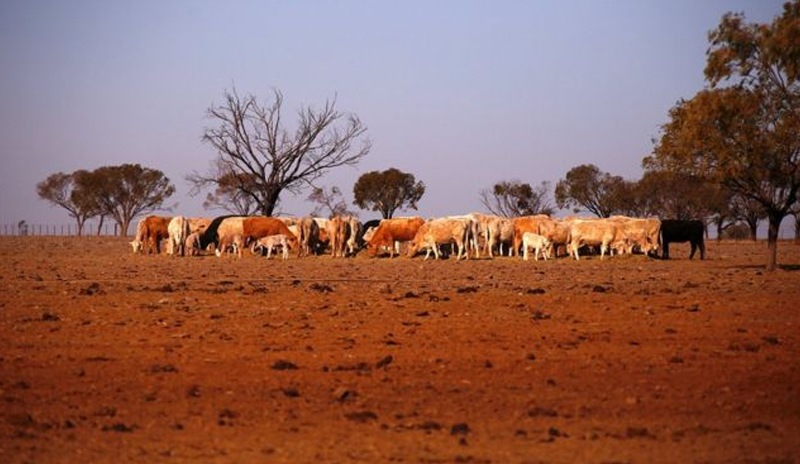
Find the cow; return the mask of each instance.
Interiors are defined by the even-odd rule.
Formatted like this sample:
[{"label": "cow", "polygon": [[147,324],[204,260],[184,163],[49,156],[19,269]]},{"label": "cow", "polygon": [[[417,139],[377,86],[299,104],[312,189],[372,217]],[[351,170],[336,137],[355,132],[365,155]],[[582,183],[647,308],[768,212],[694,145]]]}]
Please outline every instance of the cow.
[{"label": "cow", "polygon": [[574,220],[570,226],[568,250],[576,260],[580,260],[578,251],[581,246],[587,245],[600,247],[601,259],[603,259],[605,254],[610,251],[611,245],[619,240],[619,226],[616,222],[601,219],[597,220]]},{"label": "cow", "polygon": [[188,218],[190,233],[198,232],[202,232],[211,224],[211,219],[200,217],[191,217]]},{"label": "cow", "polygon": [[225,220],[233,218],[243,218],[247,216],[235,215],[225,215],[214,218],[200,234],[198,244],[200,249],[203,250],[209,248],[213,243],[215,251],[218,247],[219,243],[219,228]]},{"label": "cow", "polygon": [[413,240],[418,230],[426,222],[420,217],[410,217],[406,218],[396,218],[383,220],[378,226],[370,240],[367,243],[367,249],[369,256],[373,257],[377,255],[378,251],[384,247],[389,248],[390,257],[393,257],[395,252],[395,242],[404,242]]},{"label": "cow", "polygon": [[[245,245],[244,226],[244,222],[250,217],[242,216],[225,217],[219,224],[216,224],[216,229],[214,242],[215,244],[215,255],[220,258],[231,246],[238,257],[242,257],[242,249]],[[213,220],[209,228],[215,225]]]},{"label": "cow", "polygon": [[566,252],[568,246],[569,232],[572,220],[556,220],[554,223],[554,227],[543,234],[551,243],[551,256],[557,259],[559,248],[563,247]]},{"label": "cow", "polygon": [[361,223],[355,216],[350,216],[346,218],[347,231],[346,229],[346,245],[347,253],[352,256],[363,246],[362,235],[363,231]]},{"label": "cow", "polygon": [[185,256],[185,247],[186,239],[190,233],[190,224],[188,219],[180,215],[172,218],[168,225],[168,254],[174,256],[178,254],[181,256]]},{"label": "cow", "polygon": [[545,260],[549,259],[551,246],[552,245],[549,239],[541,235],[530,232],[524,232],[522,240],[523,260],[527,261],[529,258],[529,250],[534,249],[534,259],[538,261],[540,253]]},{"label": "cow", "polygon": [[279,234],[277,235],[272,235],[260,238],[254,242],[251,249],[251,253],[255,254],[257,249],[266,250],[267,259],[270,259],[272,253],[276,248],[280,247],[282,256],[282,259],[286,260],[289,256],[289,244],[290,238],[283,234]]},{"label": "cow", "polygon": [[152,215],[141,219],[137,225],[137,231],[135,239],[130,242],[134,253],[141,253],[146,245],[148,254],[152,253],[154,249],[156,254],[160,254],[161,250],[160,244],[162,240],[169,238],[168,229],[168,225],[171,219],[170,217],[152,216]]},{"label": "cow", "polygon": [[474,213],[463,215],[447,216],[439,219],[458,220],[464,222],[467,227],[467,235],[466,250],[468,254],[471,250],[474,253],[476,258],[480,257],[479,237],[481,236],[481,230],[479,222]]},{"label": "cow", "polygon": [[327,221],[326,228],[327,233],[332,257],[346,257],[346,245],[348,226],[348,219],[340,216],[335,216]]},{"label": "cow", "polygon": [[185,253],[190,256],[195,256],[199,255],[201,249],[200,245],[200,241],[201,231],[195,231],[188,235],[185,241]]},{"label": "cow", "polygon": [[509,257],[512,252],[514,234],[513,221],[508,218],[498,216],[494,216],[489,218],[486,224],[486,239],[485,248],[487,253],[490,258],[494,258],[494,251],[496,246],[501,257],[504,253],[504,246],[508,251]]},{"label": "cow", "polygon": [[705,260],[705,252],[704,237],[705,227],[703,222],[699,220],[662,220],[660,229],[661,243],[663,247],[662,258],[669,259],[669,244],[675,242],[681,243],[690,242],[691,248],[689,259],[692,259],[697,249],[700,249],[700,259]]},{"label": "cow", "polygon": [[657,218],[632,218],[625,216],[611,216],[609,220],[616,222],[620,225],[621,231],[621,239],[616,245],[620,252],[625,253],[632,253],[636,247],[643,253],[649,256],[651,252],[656,252],[659,246],[660,239],[659,236],[661,225],[661,221]]},{"label": "cow", "polygon": [[460,260],[463,254],[466,259],[469,259],[469,252],[466,248],[469,246],[470,228],[470,223],[461,219],[443,218],[428,221],[421,225],[411,242],[408,248],[407,256],[412,257],[421,249],[426,249],[426,255],[424,259],[427,260],[432,250],[435,258],[439,259],[440,255],[438,247],[441,244],[455,243],[457,250],[457,260]]}]

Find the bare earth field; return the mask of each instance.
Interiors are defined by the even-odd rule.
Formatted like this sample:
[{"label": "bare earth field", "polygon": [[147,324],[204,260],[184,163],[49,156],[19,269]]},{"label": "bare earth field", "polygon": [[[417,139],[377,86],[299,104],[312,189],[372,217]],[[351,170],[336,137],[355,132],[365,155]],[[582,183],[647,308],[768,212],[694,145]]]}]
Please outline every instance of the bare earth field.
[{"label": "bare earth field", "polygon": [[674,244],[672,261],[651,260],[641,256],[538,262],[506,258],[468,261],[313,257],[283,261],[250,256],[242,258],[134,256],[123,238],[0,237],[0,462],[190,462],[599,463],[709,462],[800,463],[800,246],[788,241],[779,244],[780,271],[763,273],[766,243],[709,241],[707,261],[688,261],[688,245]]}]

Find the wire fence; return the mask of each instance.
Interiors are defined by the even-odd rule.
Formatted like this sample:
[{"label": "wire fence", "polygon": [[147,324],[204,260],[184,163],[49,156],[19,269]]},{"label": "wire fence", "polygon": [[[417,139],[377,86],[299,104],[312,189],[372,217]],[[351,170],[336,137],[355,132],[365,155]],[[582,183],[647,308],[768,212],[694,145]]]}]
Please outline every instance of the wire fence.
[{"label": "wire fence", "polygon": [[[78,235],[78,229],[76,224],[38,224],[19,223],[15,224],[0,224],[0,236],[74,236]],[[82,236],[116,236],[119,232],[119,225],[115,223],[110,223],[106,222],[101,226],[96,223],[85,223],[82,232]]]}]

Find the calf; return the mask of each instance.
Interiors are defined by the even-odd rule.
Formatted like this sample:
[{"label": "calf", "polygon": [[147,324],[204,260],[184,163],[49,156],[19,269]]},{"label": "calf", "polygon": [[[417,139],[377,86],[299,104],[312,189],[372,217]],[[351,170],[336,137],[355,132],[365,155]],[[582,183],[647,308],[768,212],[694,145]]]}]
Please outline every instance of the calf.
[{"label": "calf", "polygon": [[525,232],[522,239],[523,255],[523,260],[527,261],[529,258],[529,250],[534,249],[534,259],[538,261],[540,253],[546,261],[550,256],[551,242],[548,238],[531,232]]},{"label": "calf", "polygon": [[289,237],[283,234],[278,234],[260,238],[255,241],[252,246],[251,251],[254,254],[256,249],[266,250],[267,259],[270,259],[273,251],[277,248],[281,248],[282,259],[286,260],[289,256]]}]

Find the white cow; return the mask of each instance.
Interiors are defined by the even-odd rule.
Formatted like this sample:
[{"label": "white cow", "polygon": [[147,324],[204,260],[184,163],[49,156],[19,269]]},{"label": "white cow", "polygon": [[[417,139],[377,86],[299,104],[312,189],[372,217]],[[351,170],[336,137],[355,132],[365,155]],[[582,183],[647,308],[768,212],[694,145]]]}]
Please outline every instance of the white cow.
[{"label": "white cow", "polygon": [[529,258],[529,250],[534,249],[534,259],[538,261],[540,253],[546,261],[550,256],[551,243],[549,239],[543,236],[530,232],[524,232],[522,240],[523,254],[523,260],[527,261]]},{"label": "white cow", "polygon": [[185,246],[186,240],[190,233],[190,225],[188,220],[184,217],[179,215],[172,218],[168,225],[168,254],[175,256],[177,251],[181,256],[185,256]]},{"label": "white cow", "polygon": [[252,253],[261,248],[266,249],[267,253],[267,259],[270,259],[273,251],[277,248],[281,248],[282,259],[286,260],[289,256],[289,238],[283,234],[278,234],[276,235],[272,235],[260,238],[253,243],[251,250]]}]

